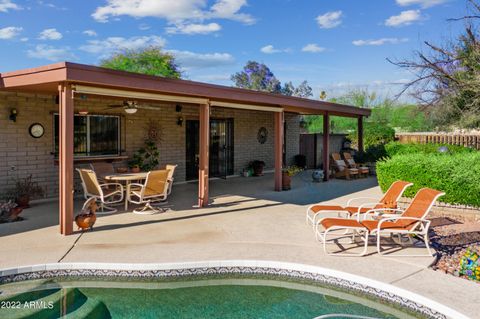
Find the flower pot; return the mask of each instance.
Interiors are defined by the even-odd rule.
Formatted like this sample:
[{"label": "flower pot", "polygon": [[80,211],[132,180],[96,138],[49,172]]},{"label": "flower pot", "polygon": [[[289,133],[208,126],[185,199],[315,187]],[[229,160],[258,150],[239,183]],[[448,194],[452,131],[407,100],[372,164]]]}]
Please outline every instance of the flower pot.
[{"label": "flower pot", "polygon": [[18,216],[23,210],[23,208],[21,207],[15,207],[10,210],[10,214],[9,218],[12,222],[13,221],[17,220]]},{"label": "flower pot", "polygon": [[290,190],[291,188],[291,176],[290,176],[286,173],[282,173],[282,190]]},{"label": "flower pot", "polygon": [[16,198],[16,202],[18,206],[19,207],[23,209],[26,208],[31,207],[29,206],[30,196],[27,194],[23,195],[21,195]]},{"label": "flower pot", "polygon": [[132,173],[139,173],[140,172],[140,168],[138,167],[132,167],[131,170]]}]

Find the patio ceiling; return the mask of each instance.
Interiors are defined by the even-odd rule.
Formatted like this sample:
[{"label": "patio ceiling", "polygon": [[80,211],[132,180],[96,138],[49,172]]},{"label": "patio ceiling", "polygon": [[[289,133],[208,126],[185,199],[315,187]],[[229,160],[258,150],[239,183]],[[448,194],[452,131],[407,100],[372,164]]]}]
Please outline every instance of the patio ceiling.
[{"label": "patio ceiling", "polygon": [[99,67],[68,62],[63,62],[40,67],[10,72],[0,73],[0,90],[53,94],[58,94],[59,84],[67,82],[74,84],[79,88],[93,88],[97,90],[96,95],[103,95],[116,96],[111,92],[116,92],[118,97],[191,103],[209,103],[213,106],[253,109],[269,111],[282,111],[303,114],[325,114],[349,117],[358,117],[369,116],[372,111],[368,109],[309,99],[287,96],[191,81],[164,78],[108,69]]}]

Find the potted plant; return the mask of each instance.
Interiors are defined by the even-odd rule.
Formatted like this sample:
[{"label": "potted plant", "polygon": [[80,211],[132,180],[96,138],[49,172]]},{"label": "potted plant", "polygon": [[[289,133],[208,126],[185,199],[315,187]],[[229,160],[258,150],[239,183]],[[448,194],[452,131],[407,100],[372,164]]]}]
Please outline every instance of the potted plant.
[{"label": "potted plant", "polygon": [[16,203],[10,200],[11,201],[5,202],[0,202],[0,223],[11,222],[15,221],[19,219],[21,219],[17,216],[22,212],[23,208],[18,206]]},{"label": "potted plant", "polygon": [[20,178],[16,180],[14,187],[7,191],[9,198],[14,199],[16,203],[19,207],[24,208],[29,208],[29,203],[31,198],[40,197],[44,195],[44,189],[40,186],[39,186],[37,182],[33,181],[33,176],[29,175],[28,177],[24,178]]},{"label": "potted plant", "polygon": [[263,176],[263,170],[265,166],[265,162],[260,160],[255,160],[251,162],[250,162],[249,166],[253,171],[253,176]]},{"label": "potted plant", "polygon": [[139,170],[146,171],[150,171],[154,169],[158,166],[159,162],[159,156],[160,156],[157,145],[156,145],[155,141],[146,139],[145,142],[145,146],[141,148],[133,154],[132,160],[128,162],[130,168],[133,173],[141,171]]},{"label": "potted plant", "polygon": [[291,188],[291,177],[295,176],[298,173],[303,170],[299,167],[294,165],[293,166],[289,166],[283,169],[282,172],[282,190],[290,190]]}]

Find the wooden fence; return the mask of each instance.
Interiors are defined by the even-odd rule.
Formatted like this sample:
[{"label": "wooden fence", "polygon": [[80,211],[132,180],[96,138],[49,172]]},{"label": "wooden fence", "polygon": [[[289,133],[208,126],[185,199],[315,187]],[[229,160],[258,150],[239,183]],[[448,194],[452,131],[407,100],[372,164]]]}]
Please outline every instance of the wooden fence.
[{"label": "wooden fence", "polygon": [[396,138],[399,142],[404,143],[431,143],[442,144],[461,145],[466,147],[470,147],[475,149],[480,150],[480,134],[460,134],[454,133],[450,134],[428,133],[396,133]]}]

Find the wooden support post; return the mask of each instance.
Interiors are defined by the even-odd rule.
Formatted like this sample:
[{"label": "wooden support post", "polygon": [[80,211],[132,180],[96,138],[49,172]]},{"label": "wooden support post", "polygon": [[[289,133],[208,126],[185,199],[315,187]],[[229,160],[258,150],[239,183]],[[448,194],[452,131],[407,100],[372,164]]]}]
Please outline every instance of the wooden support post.
[{"label": "wooden support post", "polygon": [[63,235],[70,235],[73,231],[73,211],[74,207],[73,202],[74,182],[73,145],[74,141],[73,137],[74,133],[74,105],[73,92],[70,84],[61,84],[59,87],[59,215],[60,233]]},{"label": "wooden support post", "polygon": [[330,176],[329,159],[329,153],[330,153],[329,149],[330,127],[330,121],[328,112],[326,112],[323,116],[323,149],[322,153],[323,161],[324,177],[324,181],[328,181]]},{"label": "wooden support post", "polygon": [[275,133],[274,150],[275,156],[274,154],[275,160],[275,191],[282,191],[282,160],[283,156],[284,126],[284,112],[276,112],[274,115],[274,125]]},{"label": "wooden support post", "polygon": [[199,117],[200,121],[199,132],[200,130],[199,147],[199,174],[198,207],[205,207],[208,205],[209,197],[209,157],[210,123],[210,104],[200,105],[200,112]]},{"label": "wooden support post", "polygon": [[357,138],[358,146],[358,150],[359,152],[363,152],[364,151],[363,134],[363,116],[359,116],[358,119],[358,130],[357,128],[358,134]]}]

